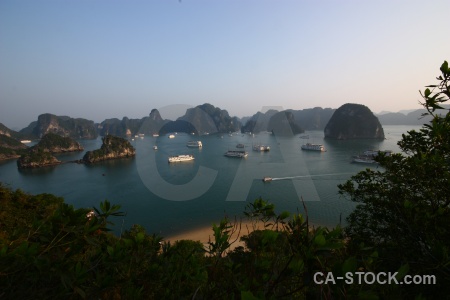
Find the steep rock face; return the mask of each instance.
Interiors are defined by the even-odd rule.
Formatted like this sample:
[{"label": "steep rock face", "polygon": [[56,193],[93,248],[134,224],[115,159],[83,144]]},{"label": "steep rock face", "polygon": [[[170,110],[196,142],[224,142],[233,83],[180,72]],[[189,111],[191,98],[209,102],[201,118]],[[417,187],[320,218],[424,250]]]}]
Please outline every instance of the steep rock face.
[{"label": "steep rock face", "polygon": [[38,148],[33,148],[28,151],[18,159],[17,164],[19,169],[32,168],[38,168],[48,166],[56,165],[62,163],[49,152],[46,151],[42,148],[36,147]]},{"label": "steep rock face", "polygon": [[85,139],[95,139],[97,136],[97,132],[93,121],[88,120],[80,118],[76,118],[76,119],[65,116],[58,116],[51,114],[46,113],[39,116],[37,122],[32,122],[28,127],[21,130],[20,132],[25,134],[26,133],[30,134],[35,137],[40,138],[48,133],[54,133],[61,136],[74,138]]},{"label": "steep rock face", "polygon": [[305,131],[296,124],[294,115],[289,111],[283,111],[275,114],[271,117],[268,126],[268,130],[272,132],[276,135],[280,135],[287,136],[294,135]]},{"label": "steep rock face", "polygon": [[258,112],[252,116],[249,120],[246,121],[245,125],[241,128],[241,132],[245,133],[246,132],[258,133],[262,131],[267,131],[269,126],[269,122],[272,116],[279,112],[276,110],[268,110],[266,113]]},{"label": "steep rock face", "polygon": [[334,112],[334,113],[324,130],[325,138],[340,139],[384,139],[384,131],[377,117],[372,113],[368,107],[358,104],[344,104]]},{"label": "steep rock face", "polygon": [[74,140],[68,137],[63,137],[53,133],[48,133],[43,137],[38,144],[33,147],[36,148],[40,148],[47,152],[54,153],[72,152],[81,151],[85,150],[80,144]]},{"label": "steep rock face", "polygon": [[125,139],[110,135],[108,135],[102,138],[102,144],[101,148],[93,151],[87,151],[82,160],[86,163],[93,163],[108,160],[122,158],[134,157],[136,152],[133,146]]}]

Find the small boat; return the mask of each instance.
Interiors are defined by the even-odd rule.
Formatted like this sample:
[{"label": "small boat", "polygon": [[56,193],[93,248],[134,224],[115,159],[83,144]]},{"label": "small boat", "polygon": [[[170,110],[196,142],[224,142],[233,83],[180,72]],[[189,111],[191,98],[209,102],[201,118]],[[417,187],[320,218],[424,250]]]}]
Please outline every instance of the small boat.
[{"label": "small boat", "polygon": [[255,145],[254,147],[253,145],[253,149],[254,151],[265,152],[270,151],[270,147],[269,146],[261,145]]},{"label": "small boat", "polygon": [[200,141],[190,141],[187,143],[187,147],[196,148],[202,148],[202,142]]},{"label": "small boat", "polygon": [[304,139],[309,139],[309,135],[301,135],[303,136],[299,136],[299,138]]},{"label": "small boat", "polygon": [[359,156],[355,156],[352,161],[354,163],[374,164],[378,163],[374,160],[374,158],[370,156],[361,155]]},{"label": "small boat", "polygon": [[241,144],[237,144],[236,147],[237,148],[245,148],[245,145],[240,143]]},{"label": "small boat", "polygon": [[174,134],[173,134],[171,134],[167,137],[171,139],[176,137],[175,136]]},{"label": "small boat", "polygon": [[157,133],[155,133],[151,136],[155,137],[159,137],[159,134]]},{"label": "small boat", "polygon": [[272,178],[270,177],[263,177],[262,181],[264,182],[268,182],[272,181]]},{"label": "small boat", "polygon": [[168,158],[168,162],[170,163],[177,162],[191,161],[195,159],[193,155],[178,155],[176,156],[171,156]]},{"label": "small boat", "polygon": [[321,152],[325,152],[326,150],[324,146],[320,144],[314,144],[308,143],[301,146],[302,151],[303,150],[317,151]]},{"label": "small boat", "polygon": [[153,147],[153,150],[158,150],[158,148],[155,144]]},{"label": "small boat", "polygon": [[228,157],[244,158],[248,156],[248,152],[239,150],[228,150],[224,155]]},{"label": "small boat", "polygon": [[393,151],[391,150],[367,150],[363,152],[363,155],[368,156],[376,157],[377,156],[381,153],[385,155],[386,156],[391,156],[391,155]]}]

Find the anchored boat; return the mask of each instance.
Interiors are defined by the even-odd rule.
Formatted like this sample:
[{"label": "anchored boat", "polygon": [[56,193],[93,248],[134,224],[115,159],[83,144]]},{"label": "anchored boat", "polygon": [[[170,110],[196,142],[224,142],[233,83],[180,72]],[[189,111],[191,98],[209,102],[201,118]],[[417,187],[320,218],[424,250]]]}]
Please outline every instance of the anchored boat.
[{"label": "anchored boat", "polygon": [[168,158],[168,162],[170,163],[179,162],[191,161],[195,159],[193,155],[178,155],[176,156],[171,156]]}]

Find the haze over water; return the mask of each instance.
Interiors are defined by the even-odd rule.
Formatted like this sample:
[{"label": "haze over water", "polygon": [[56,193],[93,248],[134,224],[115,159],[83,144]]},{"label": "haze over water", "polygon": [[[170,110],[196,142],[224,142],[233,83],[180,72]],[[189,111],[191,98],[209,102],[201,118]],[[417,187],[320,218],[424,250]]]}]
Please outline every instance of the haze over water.
[{"label": "haze over water", "polygon": [[[164,236],[219,222],[222,217],[242,217],[245,205],[259,197],[274,203],[277,211],[304,212],[300,197],[302,197],[307,207],[310,221],[324,225],[335,226],[352,211],[354,204],[338,195],[337,185],[367,167],[376,168],[376,166],[351,163],[351,157],[368,149],[400,151],[396,144],[401,138],[401,134],[417,126],[384,126],[386,140],[323,140],[323,131],[308,131],[309,139],[301,139],[297,136],[282,138],[264,132],[253,137],[246,134],[193,136],[180,133],[173,140],[163,136],[156,138],[147,136],[143,139],[136,139],[131,143],[137,148],[137,156],[133,159],[124,159],[89,165],[67,164],[35,170],[18,170],[15,159],[0,163],[0,181],[30,193],[51,193],[64,198],[66,202],[78,207],[99,207],[99,202],[107,199],[114,204],[120,204],[127,215],[123,218],[113,219],[116,234],[136,223],[144,226],[149,233],[159,233]],[[163,186],[152,190],[150,182],[163,179],[167,185],[186,185],[186,192],[190,189],[189,183],[197,177],[200,183],[197,188],[207,190],[192,199],[180,199],[190,197],[189,192],[177,199],[167,200]],[[227,150],[234,150],[238,143],[244,143],[249,154],[247,159],[228,158],[223,155]],[[167,163],[168,155],[193,154],[196,159],[191,162],[172,164]],[[323,143],[327,150],[323,153],[300,150],[300,146],[308,141],[312,143]],[[80,140],[86,151],[100,148],[101,138],[95,140]],[[271,151],[263,153],[252,151],[251,146],[259,143],[271,146]],[[83,156],[84,152],[56,156],[63,161],[75,160]],[[188,140],[202,140],[203,149],[185,147]],[[277,180],[265,184],[261,179],[265,176],[280,178],[300,176],[294,179]],[[213,182],[211,186],[201,186],[209,182]],[[157,151],[152,149],[153,145],[159,146]],[[215,178],[209,178],[210,174],[215,174]]]}]

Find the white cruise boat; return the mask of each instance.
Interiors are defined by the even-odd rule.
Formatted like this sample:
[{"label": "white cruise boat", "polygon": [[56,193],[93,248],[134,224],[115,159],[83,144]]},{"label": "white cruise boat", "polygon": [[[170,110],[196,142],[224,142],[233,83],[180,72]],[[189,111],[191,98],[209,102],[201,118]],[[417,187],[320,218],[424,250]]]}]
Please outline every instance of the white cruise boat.
[{"label": "white cruise boat", "polygon": [[228,157],[244,158],[248,156],[248,152],[239,150],[228,150],[224,155]]},{"label": "white cruise boat", "polygon": [[196,148],[202,148],[202,142],[200,141],[190,141],[187,143],[187,147]]},{"label": "white cruise boat", "polygon": [[31,143],[31,140],[21,140],[20,142],[24,144]]},{"label": "white cruise boat", "polygon": [[195,159],[193,155],[178,155],[176,156],[171,156],[168,158],[168,162],[170,163],[177,162],[191,161]]},{"label": "white cruise boat", "polygon": [[316,151],[325,152],[326,150],[324,146],[320,144],[315,144],[307,143],[301,146],[302,151],[303,150],[305,150]]},{"label": "white cruise boat", "polygon": [[175,136],[174,134],[173,134],[171,134],[167,137],[171,139],[176,137]]},{"label": "white cruise boat", "polygon": [[386,156],[391,156],[393,151],[389,150],[365,150],[362,155],[360,155],[354,156],[352,162],[355,163],[375,164],[376,164],[375,157],[376,157],[381,153],[385,155]]}]

